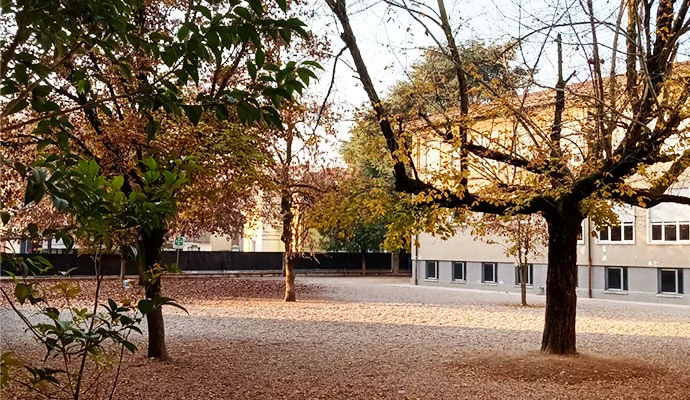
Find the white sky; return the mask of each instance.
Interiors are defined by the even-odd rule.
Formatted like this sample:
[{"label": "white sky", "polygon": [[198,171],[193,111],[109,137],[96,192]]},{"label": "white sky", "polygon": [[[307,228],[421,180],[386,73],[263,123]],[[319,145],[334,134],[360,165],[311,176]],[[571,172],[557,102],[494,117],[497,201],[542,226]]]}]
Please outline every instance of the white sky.
[{"label": "white sky", "polygon": [[[421,56],[421,49],[436,45],[431,37],[425,34],[424,28],[404,11],[393,12],[382,0],[348,0],[348,11],[353,29],[365,62],[382,98],[397,81],[406,79],[406,72]],[[522,35],[531,28],[557,23],[564,24],[568,22],[563,16],[566,9],[571,10],[571,15],[582,17],[582,4],[587,3],[579,0],[446,0],[446,7],[458,43],[474,40],[501,43]],[[564,37],[564,72],[566,76],[577,71],[571,82],[588,80],[587,53],[589,48],[578,45],[578,41],[586,43],[591,40],[587,25],[579,28],[577,37],[573,28],[560,27],[551,32],[539,64],[537,77],[545,87],[555,85],[556,68],[555,33],[561,33]],[[352,126],[354,110],[368,100],[354,72],[349,66],[353,64],[347,49],[337,67],[335,83],[330,99],[342,108],[343,118],[338,125],[339,139],[349,138],[348,130]],[[337,53],[344,45],[338,34],[340,27],[323,0],[310,0],[317,17],[306,22],[311,30],[330,39],[332,44],[333,53]],[[526,63],[535,64],[546,35],[533,35],[525,43],[518,57],[524,57]],[[615,0],[594,0],[595,14],[600,18],[615,22],[620,2]],[[333,65],[331,61],[324,65],[325,69],[321,74],[320,81],[312,90],[322,99],[330,82]],[[607,28],[601,27],[597,32],[599,41],[610,43],[613,35]],[[680,47],[679,60],[688,59],[687,43]],[[609,61],[603,67],[610,68],[611,53],[603,48],[601,56]],[[437,0],[422,0],[436,11]],[[435,35],[445,44],[440,28],[436,28]],[[432,29],[434,24],[427,24]]]}]

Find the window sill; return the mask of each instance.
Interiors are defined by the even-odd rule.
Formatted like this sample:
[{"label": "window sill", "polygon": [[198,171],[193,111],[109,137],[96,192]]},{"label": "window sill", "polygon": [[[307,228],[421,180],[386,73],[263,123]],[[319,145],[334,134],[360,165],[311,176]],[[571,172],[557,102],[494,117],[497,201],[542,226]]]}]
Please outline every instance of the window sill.
[{"label": "window sill", "polygon": [[608,290],[604,290],[604,294],[623,295],[628,295],[628,291],[626,290],[618,290],[606,289]]},{"label": "window sill", "polygon": [[467,284],[467,281],[465,280],[452,280],[451,283],[456,284]]},{"label": "window sill", "polygon": [[498,283],[496,282],[481,282],[480,285],[483,286],[498,286]]},{"label": "window sill", "polygon": [[426,278],[422,280],[425,282],[438,282],[438,278]]},{"label": "window sill", "polygon": [[647,244],[650,245],[686,245],[690,244],[690,241],[684,240],[681,240],[677,241],[648,241]]},{"label": "window sill", "polygon": [[682,294],[662,293],[658,293],[657,295],[656,293],[656,297],[665,298],[677,298],[681,299],[684,298],[684,295]]},{"label": "window sill", "polygon": [[610,241],[602,242],[598,241],[594,244],[601,245],[634,245],[636,244],[635,241]]},{"label": "window sill", "polygon": [[[535,286],[532,284],[526,284],[526,288],[532,288]],[[512,285],[516,288],[520,288],[522,286],[519,284],[514,284],[516,285]]]}]

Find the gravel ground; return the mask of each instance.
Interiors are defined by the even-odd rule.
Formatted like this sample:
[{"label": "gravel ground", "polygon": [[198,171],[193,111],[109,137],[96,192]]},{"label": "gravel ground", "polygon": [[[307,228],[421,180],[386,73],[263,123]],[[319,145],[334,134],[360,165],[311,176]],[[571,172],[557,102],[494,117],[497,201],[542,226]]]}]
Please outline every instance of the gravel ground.
[{"label": "gravel ground", "polygon": [[[543,324],[544,296],[529,296],[530,308],[517,307],[519,296],[512,294],[410,286],[406,278],[298,278],[298,303],[282,303],[280,280],[268,278],[234,279],[175,278],[164,281],[164,292],[181,300],[189,311],[189,316],[173,308],[165,309],[167,338],[171,360],[163,363],[145,359],[143,351],[127,360],[116,398],[127,399],[144,396],[149,399],[489,399],[690,399],[690,307],[581,299],[578,308],[578,347],[582,355],[575,357],[551,357],[538,353]],[[18,320],[4,305],[0,310],[3,345],[24,353],[30,349]],[[106,284],[106,294],[117,297],[123,293],[115,280]],[[3,393],[2,398],[25,398],[26,393],[14,390]]]}]

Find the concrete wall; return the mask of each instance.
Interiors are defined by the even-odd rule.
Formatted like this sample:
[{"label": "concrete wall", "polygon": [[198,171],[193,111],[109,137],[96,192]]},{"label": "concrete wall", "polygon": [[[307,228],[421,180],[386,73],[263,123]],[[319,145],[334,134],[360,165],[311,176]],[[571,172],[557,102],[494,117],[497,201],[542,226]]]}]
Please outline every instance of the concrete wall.
[{"label": "concrete wall", "polygon": [[[628,267],[628,290],[622,291],[605,290],[605,266],[592,266],[592,298],[686,305],[690,305],[690,268],[683,268],[683,286],[685,294],[680,295],[658,294],[658,269],[649,267]],[[499,262],[497,268],[498,283],[481,283],[481,272],[482,262],[466,261],[466,281],[452,281],[452,265],[454,261],[465,261],[459,258],[454,260],[427,260],[438,261],[438,279],[432,280],[425,278],[426,268],[426,259],[416,260],[417,267],[416,271],[418,284],[428,286],[448,287],[519,293],[520,289],[519,285],[515,285],[515,264]],[[533,264],[533,285],[528,285],[527,291],[531,294],[544,294],[544,289],[546,285],[546,264]],[[588,297],[589,274],[587,265],[579,265],[578,270],[578,284],[577,293],[580,298]]]}]

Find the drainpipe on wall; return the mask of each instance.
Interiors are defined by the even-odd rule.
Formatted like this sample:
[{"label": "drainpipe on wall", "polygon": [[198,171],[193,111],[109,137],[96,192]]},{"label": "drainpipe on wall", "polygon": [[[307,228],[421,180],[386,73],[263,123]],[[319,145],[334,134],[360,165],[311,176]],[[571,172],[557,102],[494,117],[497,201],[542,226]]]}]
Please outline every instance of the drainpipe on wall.
[{"label": "drainpipe on wall", "polygon": [[592,292],[592,257],[591,242],[592,236],[590,230],[590,220],[587,216],[586,231],[583,228],[583,233],[586,237],[586,241],[588,256],[588,297],[591,298],[593,297]]},{"label": "drainpipe on wall", "polygon": [[419,249],[418,242],[418,234],[415,235],[414,254],[414,261],[412,267],[413,283],[414,285],[418,285],[418,275],[417,271],[418,267],[418,259],[419,261],[418,254]]},{"label": "drainpipe on wall", "polygon": [[[415,250],[414,261],[412,266],[413,282],[414,285],[418,285],[418,272],[417,274],[418,266],[418,253],[419,249],[418,242],[418,234],[415,234],[414,240],[414,246]],[[421,143],[420,138],[417,138],[416,145],[416,165],[419,166],[421,161],[421,149],[420,145]]]}]

